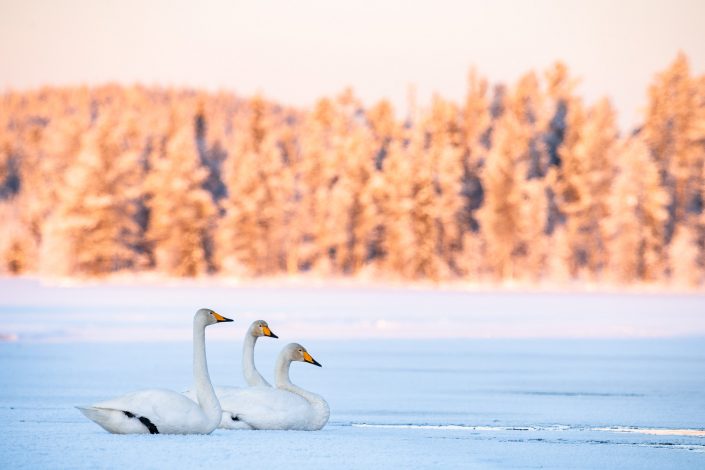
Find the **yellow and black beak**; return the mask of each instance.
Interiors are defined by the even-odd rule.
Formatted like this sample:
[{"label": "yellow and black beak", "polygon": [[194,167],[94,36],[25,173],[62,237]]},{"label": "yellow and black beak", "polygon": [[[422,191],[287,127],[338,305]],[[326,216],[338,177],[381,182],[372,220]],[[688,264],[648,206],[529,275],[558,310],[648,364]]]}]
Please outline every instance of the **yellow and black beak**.
[{"label": "yellow and black beak", "polygon": [[305,362],[315,365],[319,367],[322,367],[322,365],[315,360],[307,351],[304,351],[303,354]]},{"label": "yellow and black beak", "polygon": [[213,311],[212,314],[217,321],[218,322],[232,322],[233,320],[222,316],[219,314]]},{"label": "yellow and black beak", "polygon": [[262,329],[264,335],[268,337],[277,338],[278,338],[278,336],[272,332],[270,328],[267,326],[263,326]]}]

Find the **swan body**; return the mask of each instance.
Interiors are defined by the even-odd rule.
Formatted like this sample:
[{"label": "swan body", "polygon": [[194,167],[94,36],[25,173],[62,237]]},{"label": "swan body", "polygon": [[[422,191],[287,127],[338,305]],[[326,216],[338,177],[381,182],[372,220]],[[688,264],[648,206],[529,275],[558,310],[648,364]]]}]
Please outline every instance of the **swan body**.
[{"label": "swan body", "polygon": [[164,389],[149,389],[134,392],[89,406],[77,407],[85,416],[111,433],[124,434],[159,434],[209,434],[217,427],[222,417],[222,411],[216,395],[211,384],[208,372],[205,350],[205,330],[206,326],[220,322],[232,321],[209,309],[200,309],[195,313],[193,325],[193,372],[196,385],[196,402],[179,393]]},{"label": "swan body", "polygon": [[279,355],[275,369],[276,387],[257,386],[239,389],[221,390],[219,396],[223,411],[223,417],[220,427],[228,429],[312,430],[319,430],[328,422],[330,411],[327,402],[317,394],[307,391],[291,383],[289,376],[289,368],[292,361],[307,362],[321,367],[302,346],[296,343],[291,343],[284,347]]}]

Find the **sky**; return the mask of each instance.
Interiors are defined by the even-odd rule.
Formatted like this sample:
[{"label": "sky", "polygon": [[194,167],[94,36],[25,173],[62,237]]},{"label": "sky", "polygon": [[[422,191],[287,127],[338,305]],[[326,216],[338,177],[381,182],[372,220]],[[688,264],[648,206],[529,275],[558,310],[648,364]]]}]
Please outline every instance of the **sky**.
[{"label": "sky", "polygon": [[427,104],[434,93],[456,100],[463,99],[470,66],[493,82],[513,83],[528,70],[542,71],[560,58],[581,81],[577,91],[591,102],[608,95],[619,110],[621,127],[628,128],[638,124],[654,74],[668,66],[680,49],[689,56],[694,73],[705,73],[705,0],[611,0],[379,1],[274,0],[245,2],[230,0],[192,1],[0,0],[0,90],[23,90],[42,86],[111,83],[184,86],[231,91],[244,96],[258,93],[287,104],[307,107],[320,97],[334,95],[350,85],[367,105],[388,97],[398,111],[404,112],[410,84],[415,87],[419,104]]}]

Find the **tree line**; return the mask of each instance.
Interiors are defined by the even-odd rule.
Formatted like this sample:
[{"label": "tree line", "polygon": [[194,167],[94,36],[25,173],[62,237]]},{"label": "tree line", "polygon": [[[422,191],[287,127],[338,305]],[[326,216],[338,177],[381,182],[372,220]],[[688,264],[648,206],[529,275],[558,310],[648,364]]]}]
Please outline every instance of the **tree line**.
[{"label": "tree line", "polygon": [[243,98],[230,93],[140,86],[50,87],[24,92],[6,92],[0,99],[0,273],[57,276],[102,276],[121,271],[149,271],[171,276],[220,275],[246,277],[303,273],[411,280],[521,281],[530,283],[580,281],[626,284],[640,282],[702,286],[705,275],[705,77],[691,74],[687,58],[681,53],[669,67],[655,76],[645,98],[645,113],[641,127],[621,134],[609,99],[588,104],[575,93],[577,81],[560,61],[543,73],[528,72],[512,85],[491,85],[474,70],[469,73],[465,98],[461,103],[435,96],[426,108],[410,102],[408,112],[400,117],[386,99],[366,107],[351,89],[319,100],[309,108],[288,107],[260,96]]}]

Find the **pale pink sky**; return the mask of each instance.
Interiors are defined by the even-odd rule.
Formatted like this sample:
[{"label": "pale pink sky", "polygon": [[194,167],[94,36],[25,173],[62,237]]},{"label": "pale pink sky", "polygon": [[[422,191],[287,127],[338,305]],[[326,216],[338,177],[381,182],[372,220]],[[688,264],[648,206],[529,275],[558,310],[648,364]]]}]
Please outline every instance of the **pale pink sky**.
[{"label": "pale pink sky", "polygon": [[289,104],[308,105],[320,96],[333,94],[350,84],[367,104],[386,96],[403,112],[408,84],[415,83],[422,105],[434,91],[458,100],[464,95],[467,70],[473,64],[490,80],[512,82],[529,69],[542,69],[561,58],[582,81],[579,90],[589,101],[609,94],[620,111],[622,126],[635,124],[646,101],[646,89],[655,71],[665,68],[680,49],[688,54],[696,74],[705,72],[705,0],[613,0],[377,1],[280,0],[243,2],[228,0],[200,1],[0,0],[0,90],[32,88],[44,84],[69,84],[117,82],[192,86],[228,90],[247,95],[257,92]]}]

